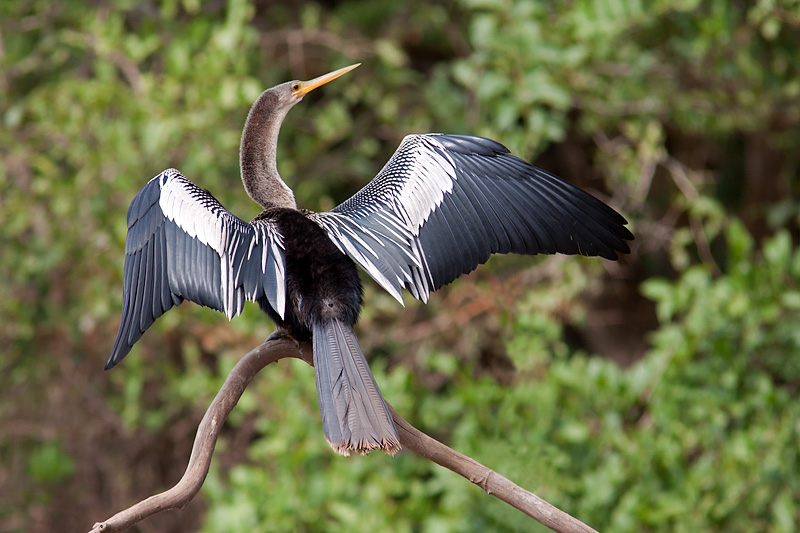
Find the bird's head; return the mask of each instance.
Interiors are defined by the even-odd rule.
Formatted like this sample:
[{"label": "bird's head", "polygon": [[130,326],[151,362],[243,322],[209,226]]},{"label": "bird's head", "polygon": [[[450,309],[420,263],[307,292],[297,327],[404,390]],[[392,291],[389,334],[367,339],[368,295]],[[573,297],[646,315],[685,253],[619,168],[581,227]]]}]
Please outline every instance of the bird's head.
[{"label": "bird's head", "polygon": [[275,88],[282,103],[290,107],[300,102],[306,94],[323,85],[345,74],[358,67],[362,63],[357,63],[334,71],[307,81],[296,80],[284,83]]},{"label": "bird's head", "polygon": [[250,109],[242,135],[240,149],[240,164],[242,180],[249,196],[265,208],[278,206],[296,208],[293,193],[280,178],[277,168],[276,156],[279,131],[282,122],[291,108],[302,100],[306,94],[358,67],[361,63],[357,63],[307,81],[297,80],[283,83],[264,91]]}]

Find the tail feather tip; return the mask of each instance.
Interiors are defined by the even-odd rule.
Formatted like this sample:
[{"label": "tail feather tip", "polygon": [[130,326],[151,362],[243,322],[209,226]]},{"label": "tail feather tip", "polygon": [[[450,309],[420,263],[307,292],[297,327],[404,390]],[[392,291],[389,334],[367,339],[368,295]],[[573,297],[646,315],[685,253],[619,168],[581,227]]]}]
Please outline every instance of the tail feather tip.
[{"label": "tail feather tip", "polygon": [[337,454],[344,456],[350,456],[350,452],[354,452],[365,456],[376,450],[382,450],[389,455],[393,456],[402,449],[402,447],[397,437],[391,437],[387,438],[383,438],[380,442],[371,440],[363,440],[359,442],[347,441],[349,442],[332,442],[328,439],[328,443]]}]

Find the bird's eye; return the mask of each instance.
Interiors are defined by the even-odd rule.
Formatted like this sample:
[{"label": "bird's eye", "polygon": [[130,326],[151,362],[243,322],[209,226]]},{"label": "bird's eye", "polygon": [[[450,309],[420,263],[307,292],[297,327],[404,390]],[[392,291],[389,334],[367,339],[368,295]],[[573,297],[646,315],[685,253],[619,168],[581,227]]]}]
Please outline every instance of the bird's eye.
[{"label": "bird's eye", "polygon": [[291,86],[291,90],[294,92],[296,92],[300,90],[300,86],[301,87],[299,82],[294,82]]}]

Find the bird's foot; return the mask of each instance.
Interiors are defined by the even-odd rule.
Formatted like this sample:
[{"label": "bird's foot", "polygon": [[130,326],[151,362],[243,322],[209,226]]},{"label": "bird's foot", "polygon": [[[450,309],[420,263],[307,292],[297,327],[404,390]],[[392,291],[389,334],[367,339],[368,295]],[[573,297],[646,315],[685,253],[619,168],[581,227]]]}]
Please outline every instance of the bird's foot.
[{"label": "bird's foot", "polygon": [[274,340],[278,340],[283,338],[287,338],[293,341],[299,350],[300,342],[296,338],[291,335],[291,328],[286,327],[282,326],[278,326],[276,330],[267,338],[265,342],[269,342]]}]

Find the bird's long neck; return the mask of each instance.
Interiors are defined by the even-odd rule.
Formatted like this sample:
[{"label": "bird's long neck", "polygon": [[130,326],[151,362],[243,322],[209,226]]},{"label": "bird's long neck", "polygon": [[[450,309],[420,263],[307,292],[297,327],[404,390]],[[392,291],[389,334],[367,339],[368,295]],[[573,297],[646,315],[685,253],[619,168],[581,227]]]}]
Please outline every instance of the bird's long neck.
[{"label": "bird's long neck", "polygon": [[250,110],[242,135],[240,150],[240,170],[245,189],[250,197],[264,208],[281,207],[296,209],[296,204],[292,190],[284,183],[278,172],[276,158],[278,137],[281,124],[288,111],[286,107],[278,104],[278,98],[271,90],[267,90],[259,97]]}]

